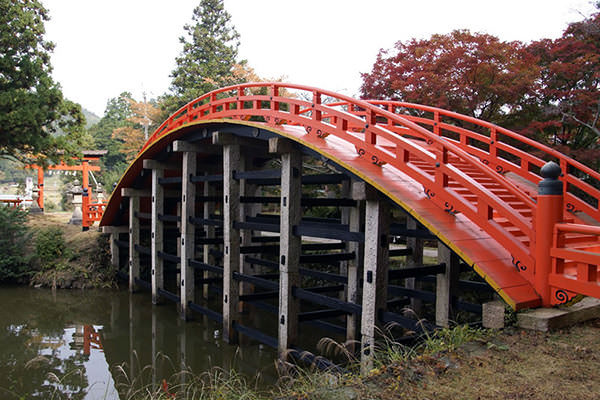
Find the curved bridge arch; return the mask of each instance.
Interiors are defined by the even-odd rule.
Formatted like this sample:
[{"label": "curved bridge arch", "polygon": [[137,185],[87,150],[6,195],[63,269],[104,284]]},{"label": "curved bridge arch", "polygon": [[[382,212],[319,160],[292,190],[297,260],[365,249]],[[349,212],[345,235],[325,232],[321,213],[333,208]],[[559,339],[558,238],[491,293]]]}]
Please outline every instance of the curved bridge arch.
[{"label": "curved bridge arch", "polygon": [[[513,180],[499,173],[498,167],[511,161],[497,157],[489,159],[487,164],[481,162],[484,150],[469,144],[467,137],[481,141],[481,134],[444,123],[439,115],[459,116],[442,110],[400,103],[366,102],[311,87],[277,83],[253,83],[220,89],[190,102],[163,123],[152,136],[124,175],[110,200],[101,225],[112,225],[121,201],[121,189],[130,186],[143,169],[143,160],[155,157],[173,141],[191,135],[234,127],[246,127],[289,139],[327,159],[373,186],[417,219],[469,264],[515,309],[541,305],[540,295],[534,290],[535,252],[535,196]],[[410,107],[433,113],[434,117],[430,119],[394,113],[397,107]],[[539,166],[539,160],[527,159],[519,152],[524,163],[514,170],[530,172],[530,165]],[[572,201],[596,218],[593,207],[574,197]],[[443,129],[462,135],[458,140],[451,140],[440,133]],[[493,134],[487,138],[488,146],[492,146],[499,131],[492,127]],[[598,194],[586,186],[582,186],[598,198]],[[569,177],[571,184],[580,180]],[[557,295],[564,288],[556,286]],[[564,157],[559,161],[568,167]],[[431,125],[431,131],[421,125]]]}]

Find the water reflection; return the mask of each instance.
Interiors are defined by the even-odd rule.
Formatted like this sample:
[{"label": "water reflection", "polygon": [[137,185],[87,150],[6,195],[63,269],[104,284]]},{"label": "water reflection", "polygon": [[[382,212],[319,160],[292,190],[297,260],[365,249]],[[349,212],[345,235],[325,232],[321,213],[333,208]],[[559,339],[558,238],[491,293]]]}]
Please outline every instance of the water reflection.
[{"label": "water reflection", "polygon": [[267,383],[276,380],[273,365],[275,353],[256,344],[245,345],[240,349],[224,344],[214,332],[220,327],[207,320],[184,322],[179,319],[174,305],[152,306],[148,295],[144,293],[131,295],[125,291],[57,291],[12,287],[0,287],[0,355],[0,398],[51,398],[57,390],[61,398],[84,399],[119,399],[117,392],[125,380],[117,366],[122,366],[127,378],[143,384],[159,385],[174,373],[187,368],[195,372],[202,372],[214,366],[226,368],[233,367],[252,378],[258,371]]}]

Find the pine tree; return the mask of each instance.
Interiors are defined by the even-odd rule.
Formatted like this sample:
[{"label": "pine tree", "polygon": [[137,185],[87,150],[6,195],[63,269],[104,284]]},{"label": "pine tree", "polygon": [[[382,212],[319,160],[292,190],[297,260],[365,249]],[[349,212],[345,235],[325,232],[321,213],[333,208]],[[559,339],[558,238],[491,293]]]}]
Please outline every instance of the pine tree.
[{"label": "pine tree", "polygon": [[75,151],[77,143],[83,134],[84,119],[80,106],[64,99],[60,87],[51,77],[50,53],[54,45],[44,39],[45,29],[43,23],[49,19],[46,10],[39,0],[0,0],[0,157],[24,160],[32,156],[38,158],[38,162],[43,162],[39,156],[43,154],[56,159],[64,151]]},{"label": "pine tree", "polygon": [[191,24],[184,25],[185,36],[180,37],[180,41],[183,45],[183,50],[180,56],[176,58],[176,67],[172,72],[171,95],[164,98],[164,107],[167,111],[172,112],[189,101],[217,88],[237,83],[240,79],[233,74],[234,67],[237,63],[239,40],[239,34],[231,23],[231,17],[224,7],[223,0],[201,0],[198,6],[194,10]]}]

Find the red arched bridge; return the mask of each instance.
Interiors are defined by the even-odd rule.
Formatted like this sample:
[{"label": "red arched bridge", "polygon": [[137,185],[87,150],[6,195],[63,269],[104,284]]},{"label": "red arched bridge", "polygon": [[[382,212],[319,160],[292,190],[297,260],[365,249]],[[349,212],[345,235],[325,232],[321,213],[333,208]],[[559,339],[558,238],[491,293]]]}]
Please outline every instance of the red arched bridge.
[{"label": "red arched bridge", "polygon": [[[417,329],[413,320],[391,310],[400,305],[435,302],[436,324],[446,325],[453,309],[478,310],[460,299],[462,289],[490,285],[514,310],[565,303],[580,295],[600,297],[598,266],[600,262],[600,174],[556,151],[520,135],[484,121],[432,107],[391,101],[362,101],[312,87],[278,83],[252,83],[219,89],[192,101],[170,117],[155,131],[119,182],[106,208],[100,225],[113,234],[114,263],[126,264],[131,288],[150,286],[155,303],[167,298],[180,303],[183,317],[195,310],[223,323],[225,339],[235,340],[234,331],[249,334],[282,350],[296,346],[298,323],[345,316],[346,326],[335,325],[350,339],[358,338],[359,320],[364,348],[372,347],[376,324],[393,321]],[[277,339],[240,323],[246,304],[259,304],[277,314]],[[199,304],[211,287],[221,294],[222,309]],[[424,262],[424,248],[438,242],[437,261]],[[476,275],[482,278],[480,283],[460,277]],[[434,285],[436,293],[430,294],[424,289]]]}]

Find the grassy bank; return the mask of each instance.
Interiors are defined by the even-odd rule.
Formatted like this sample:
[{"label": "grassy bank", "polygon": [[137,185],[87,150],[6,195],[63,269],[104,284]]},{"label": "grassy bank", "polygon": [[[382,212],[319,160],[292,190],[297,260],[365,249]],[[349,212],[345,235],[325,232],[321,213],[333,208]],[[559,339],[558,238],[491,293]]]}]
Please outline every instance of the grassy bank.
[{"label": "grassy bank", "polygon": [[114,271],[110,263],[110,252],[108,239],[94,228],[82,233],[81,225],[67,224],[71,217],[71,212],[53,212],[41,214],[29,214],[28,224],[33,234],[32,246],[38,257],[32,263],[33,273],[30,283],[35,286],[62,288],[98,288],[111,287],[115,285]]},{"label": "grassy bank", "polygon": [[509,328],[501,332],[484,331],[461,326],[427,337],[419,344],[408,347],[389,341],[381,344],[374,367],[367,376],[360,376],[355,365],[351,372],[343,375],[307,369],[297,369],[291,374],[281,378],[277,386],[269,390],[256,390],[255,382],[232,372],[217,369],[197,375],[186,372],[177,373],[167,382],[155,387],[127,378],[124,371],[117,381],[123,397],[130,400],[185,399],[275,399],[288,400],[313,399],[317,400],[386,399],[547,399],[552,398],[586,400],[597,399],[600,388],[600,320],[596,320],[552,333],[532,332]]}]

